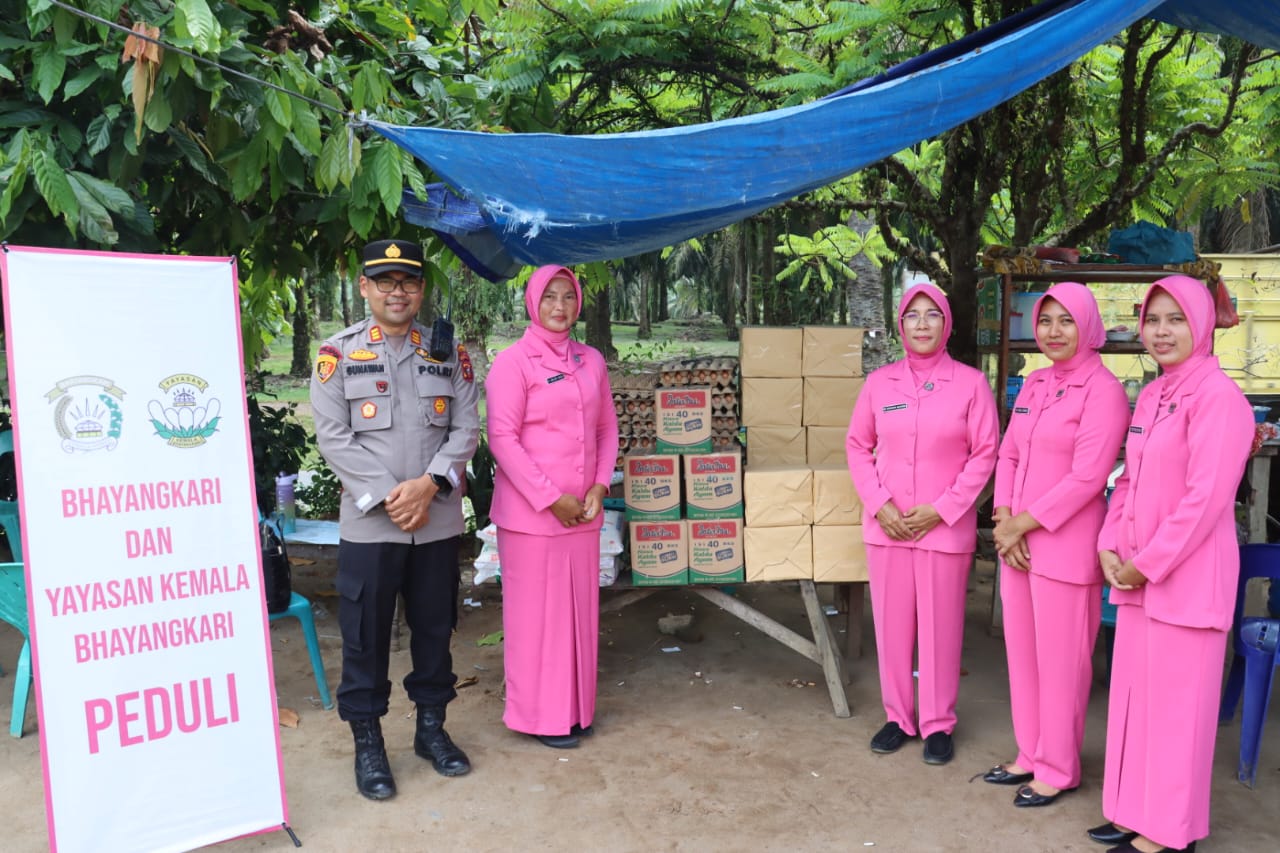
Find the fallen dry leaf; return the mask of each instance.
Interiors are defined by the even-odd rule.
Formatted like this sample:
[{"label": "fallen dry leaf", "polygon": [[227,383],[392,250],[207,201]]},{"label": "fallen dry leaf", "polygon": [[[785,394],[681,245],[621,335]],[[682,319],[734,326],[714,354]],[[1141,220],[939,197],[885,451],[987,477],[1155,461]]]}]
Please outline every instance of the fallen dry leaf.
[{"label": "fallen dry leaf", "polygon": [[464,688],[477,684],[479,680],[478,676],[469,676],[459,680],[455,683],[455,688]]},{"label": "fallen dry leaf", "polygon": [[297,728],[300,723],[300,718],[297,712],[289,708],[281,707],[278,710],[280,725],[291,728]]}]

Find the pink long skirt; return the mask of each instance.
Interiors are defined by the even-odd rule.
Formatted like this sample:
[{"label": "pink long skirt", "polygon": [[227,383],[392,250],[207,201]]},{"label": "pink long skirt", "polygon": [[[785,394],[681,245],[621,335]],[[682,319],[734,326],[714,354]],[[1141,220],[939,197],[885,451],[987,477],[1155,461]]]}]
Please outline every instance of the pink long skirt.
[{"label": "pink long skirt", "polygon": [[596,703],[599,609],[599,531],[591,530],[547,537],[498,528],[498,544],[503,594],[504,654],[506,689],[504,723],[512,730],[529,734],[566,735],[575,723],[584,728],[592,724]]},{"label": "pink long skirt", "polygon": [[1228,632],[1172,625],[1150,618],[1141,606],[1118,606],[1109,701],[1102,811],[1107,819],[1166,847],[1181,848],[1208,835],[1213,756],[1217,730],[1218,701]]}]

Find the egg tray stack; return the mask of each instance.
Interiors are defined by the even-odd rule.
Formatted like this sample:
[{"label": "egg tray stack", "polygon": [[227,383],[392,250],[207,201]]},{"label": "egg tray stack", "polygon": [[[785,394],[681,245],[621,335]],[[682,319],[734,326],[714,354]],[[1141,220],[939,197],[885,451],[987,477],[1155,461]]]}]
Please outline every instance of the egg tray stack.
[{"label": "egg tray stack", "polygon": [[657,424],[655,416],[655,394],[658,388],[711,387],[711,416],[712,450],[718,452],[736,449],[740,423],[738,405],[738,359],[731,357],[697,357],[671,360],[634,373],[610,371],[610,380],[619,430],[619,468],[625,455],[655,453],[657,448]]},{"label": "egg tray stack", "polygon": [[738,389],[739,359],[728,356],[707,356],[669,360],[660,366],[658,388],[704,387],[711,389],[711,431],[713,452],[724,452],[739,447],[738,436],[740,425],[738,401]]}]

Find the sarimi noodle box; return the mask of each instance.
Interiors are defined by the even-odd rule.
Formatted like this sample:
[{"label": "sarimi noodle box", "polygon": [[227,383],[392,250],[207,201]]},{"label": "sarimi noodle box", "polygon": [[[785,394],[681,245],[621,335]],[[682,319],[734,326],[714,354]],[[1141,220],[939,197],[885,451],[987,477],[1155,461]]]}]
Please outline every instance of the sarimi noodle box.
[{"label": "sarimi noodle box", "polygon": [[742,462],[740,452],[684,455],[684,479],[686,515],[687,519],[741,518],[743,511]]},{"label": "sarimi noodle box", "polygon": [[681,520],[632,522],[629,525],[631,544],[632,581],[635,586],[683,585],[688,583],[688,543],[686,522]]},{"label": "sarimi noodle box", "polygon": [[645,521],[678,520],[681,516],[680,461],[678,455],[637,455],[624,457],[624,494],[625,514],[628,522]]},{"label": "sarimi noodle box", "polygon": [[739,518],[688,520],[689,578],[691,583],[729,583],[745,581],[745,566],[743,552],[743,521]]},{"label": "sarimi noodle box", "polygon": [[711,429],[711,408],[712,388],[660,388],[655,391],[655,419],[657,430],[656,442],[658,453],[708,453],[712,450]]}]

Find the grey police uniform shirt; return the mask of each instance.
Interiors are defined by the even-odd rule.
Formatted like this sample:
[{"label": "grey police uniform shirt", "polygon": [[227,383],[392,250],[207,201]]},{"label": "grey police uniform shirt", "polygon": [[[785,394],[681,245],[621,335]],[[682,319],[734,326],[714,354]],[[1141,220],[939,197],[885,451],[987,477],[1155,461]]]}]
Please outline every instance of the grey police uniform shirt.
[{"label": "grey police uniform shirt", "polygon": [[[340,513],[340,537],[351,542],[426,543],[462,534],[464,527],[461,503],[467,463],[476,450],[479,432],[478,393],[470,361],[463,346],[457,345],[446,361],[432,361],[426,348],[430,332],[415,322],[398,353],[392,348],[381,328],[370,318],[333,336],[322,345],[311,379],[311,398],[319,450],[343,485]],[[401,529],[389,517],[382,502],[397,484],[424,474],[442,475],[455,487],[447,496],[439,492],[430,504],[428,524],[410,533]]]}]

